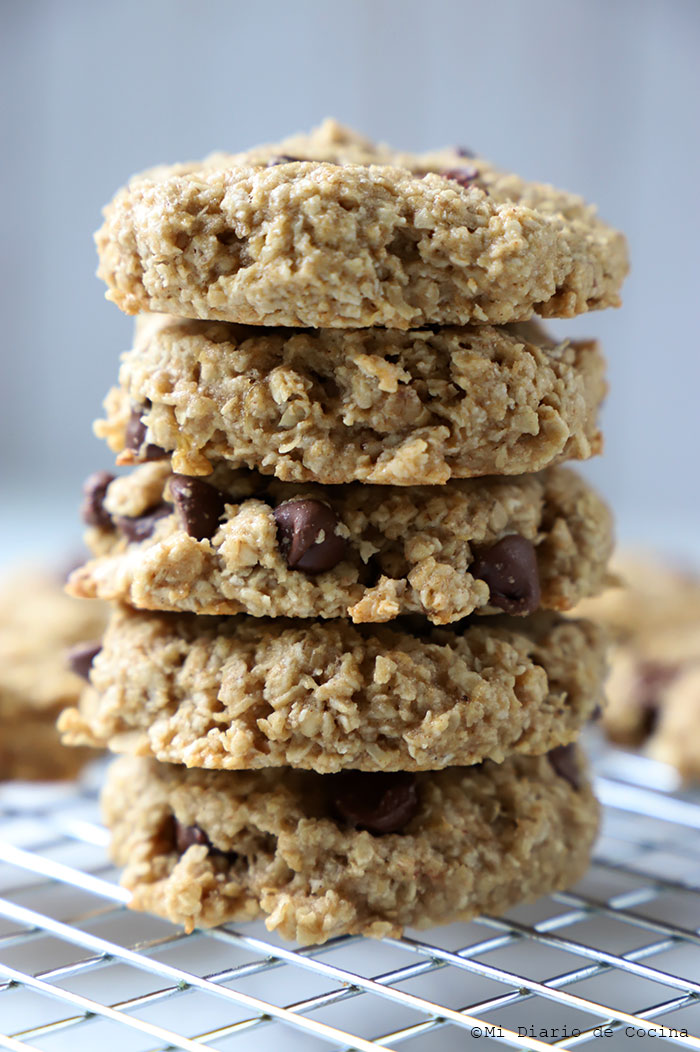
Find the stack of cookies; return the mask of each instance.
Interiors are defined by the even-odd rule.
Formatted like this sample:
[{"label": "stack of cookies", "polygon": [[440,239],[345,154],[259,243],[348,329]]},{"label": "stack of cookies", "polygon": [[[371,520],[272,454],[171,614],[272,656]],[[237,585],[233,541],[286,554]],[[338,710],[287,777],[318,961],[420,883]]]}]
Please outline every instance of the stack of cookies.
[{"label": "stack of cookies", "polygon": [[91,671],[91,689],[60,723],[66,740],[125,753],[113,766],[104,795],[105,815],[133,904],[193,927],[267,914],[268,927],[307,944],[348,932],[378,936],[501,910],[573,881],[585,870],[598,812],[574,741],[600,701],[604,645],[595,626],[560,615],[604,585],[612,527],[604,503],[561,461],[587,458],[601,449],[596,417],[605,389],[602,358],[594,342],[553,342],[531,315],[564,316],[616,304],[627,261],[624,240],[577,197],[506,175],[462,149],[419,156],[394,153],[328,121],[307,137],[137,176],[110,204],[96,242],[109,297],[137,319],[135,338],[97,428],[132,474],[96,474],[86,484],[85,511],[93,559],[70,579],[73,594],[112,600],[114,613]]}]

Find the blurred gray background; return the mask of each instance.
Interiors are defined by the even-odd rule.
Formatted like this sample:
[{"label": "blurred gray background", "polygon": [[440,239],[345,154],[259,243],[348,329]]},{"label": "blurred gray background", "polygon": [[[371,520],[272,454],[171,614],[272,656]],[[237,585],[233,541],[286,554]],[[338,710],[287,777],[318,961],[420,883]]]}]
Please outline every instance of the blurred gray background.
[{"label": "blurred gray background", "polygon": [[617,507],[621,536],[700,553],[696,536],[700,504],[696,480],[700,377],[694,310],[698,299],[700,224],[700,4],[695,0],[411,0],[261,0],[256,4],[222,0],[5,0],[0,3],[0,75],[2,79],[2,368],[0,428],[3,549],[56,545],[79,533],[76,508],[83,476],[112,462],[109,452],[91,435],[91,422],[117,372],[119,351],[128,348],[132,322],[103,299],[91,234],[100,223],[100,208],[130,173],[155,163],[196,158],[216,148],[234,150],[310,127],[328,114],[399,147],[421,149],[452,143],[470,145],[505,168],[579,192],[598,204],[602,216],[628,233],[633,269],[623,292],[624,308],[556,324],[559,334],[599,336],[609,354],[611,392],[605,412],[606,455],[585,469]]}]

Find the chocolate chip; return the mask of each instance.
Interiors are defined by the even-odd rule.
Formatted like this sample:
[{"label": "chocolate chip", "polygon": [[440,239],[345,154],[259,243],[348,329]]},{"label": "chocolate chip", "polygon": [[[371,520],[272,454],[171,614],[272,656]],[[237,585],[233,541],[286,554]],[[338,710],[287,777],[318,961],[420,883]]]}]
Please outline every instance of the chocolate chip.
[{"label": "chocolate chip", "polygon": [[415,776],[409,772],[387,772],[369,773],[352,770],[328,777],[329,782],[331,807],[338,817],[359,829],[366,830],[374,835],[400,832],[417,812],[419,805]]},{"label": "chocolate chip", "polygon": [[279,154],[280,155],[275,155],[268,160],[267,167],[277,166],[278,165],[296,162],[303,159],[289,155]]},{"label": "chocolate chip", "polygon": [[175,819],[175,840],[176,846],[179,852],[184,853],[190,846],[202,844],[211,848],[211,843],[208,837],[200,827],[196,825],[185,826]]},{"label": "chocolate chip", "polygon": [[129,541],[142,541],[151,536],[159,519],[172,513],[171,505],[162,502],[140,516],[136,517],[119,516],[114,518],[114,523]]},{"label": "chocolate chip", "polygon": [[217,530],[220,520],[224,513],[227,498],[222,492],[199,479],[179,474],[170,477],[169,488],[180,526],[189,534],[199,540],[210,539]]},{"label": "chocolate chip", "polygon": [[125,448],[135,453],[138,453],[144,441],[147,429],[145,423],[142,419],[142,414],[147,407],[146,406],[132,408],[125,434]]},{"label": "chocolate chip", "polygon": [[151,403],[148,401],[142,405],[132,409],[125,433],[125,449],[137,455],[139,459],[148,461],[161,459],[169,455],[163,448],[151,443],[145,443],[147,428],[141,416],[151,407]]},{"label": "chocolate chip", "polygon": [[578,764],[575,746],[571,744],[558,746],[548,752],[547,757],[556,774],[568,782],[576,790],[581,789],[581,775]]},{"label": "chocolate chip", "polygon": [[644,742],[655,732],[659,722],[660,712],[660,707],[658,704],[646,703],[641,712],[641,718],[638,731],[640,745]]},{"label": "chocolate chip", "polygon": [[95,640],[77,644],[68,650],[67,659],[67,663],[72,671],[87,681],[89,678],[89,673],[95,658],[100,652],[102,648],[101,641],[93,641]]},{"label": "chocolate chip", "polygon": [[679,670],[677,666],[649,660],[639,662],[636,671],[636,680],[633,690],[633,699],[640,712],[639,741],[640,744],[653,734],[657,727],[661,710],[661,696],[666,687],[676,678]]},{"label": "chocolate chip", "polygon": [[238,856],[236,852],[227,852],[213,846],[207,834],[197,825],[185,826],[174,818],[174,833],[175,845],[180,854],[184,854],[189,847],[195,845],[203,845],[207,847],[210,855],[227,859],[231,863],[235,862]]},{"label": "chocolate chip", "polygon": [[655,661],[649,660],[639,662],[637,669],[637,678],[636,691],[640,704],[648,703],[650,699],[657,701],[660,693],[675,679],[679,672],[678,666]]},{"label": "chocolate chip", "polygon": [[88,476],[83,485],[83,500],[80,511],[83,522],[87,525],[108,529],[112,527],[112,521],[111,517],[104,507],[104,501],[109,484],[114,480],[115,476],[105,471],[98,471]]},{"label": "chocolate chip", "polygon": [[164,448],[152,443],[148,443],[141,449],[140,460],[145,461],[152,461],[166,459],[170,454]]},{"label": "chocolate chip", "polygon": [[470,149],[466,147],[462,146],[458,146],[455,151],[458,156],[469,159],[476,157],[476,153]]},{"label": "chocolate chip", "polygon": [[505,537],[492,546],[478,552],[470,570],[473,576],[484,581],[490,588],[490,603],[509,614],[522,616],[533,612],[539,607],[541,595],[536,552],[533,543],[517,533]]},{"label": "chocolate chip", "polygon": [[456,182],[464,188],[469,188],[479,176],[479,171],[474,167],[468,166],[450,169],[441,172],[442,177]]},{"label": "chocolate chip", "polygon": [[338,520],[333,509],[326,504],[313,499],[302,499],[283,503],[273,510],[278,529],[278,544],[289,568],[314,573],[324,572],[333,568],[342,560],[346,552],[346,540],[335,532]]}]

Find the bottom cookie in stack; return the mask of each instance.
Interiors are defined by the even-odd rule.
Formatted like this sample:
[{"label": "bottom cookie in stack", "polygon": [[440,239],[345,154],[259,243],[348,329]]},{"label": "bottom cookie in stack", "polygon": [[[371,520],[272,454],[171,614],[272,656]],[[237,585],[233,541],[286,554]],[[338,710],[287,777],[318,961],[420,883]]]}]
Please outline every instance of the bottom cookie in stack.
[{"label": "bottom cookie in stack", "polygon": [[285,768],[256,771],[202,771],[135,757],[121,757],[112,767],[103,796],[106,823],[111,829],[114,861],[126,867],[122,883],[134,893],[130,904],[191,928],[252,919],[263,913],[268,928],[302,944],[321,943],[339,934],[399,935],[405,926],[422,928],[504,910],[575,882],[585,870],[597,828],[598,809],[575,746],[561,746],[544,756],[512,756],[505,761],[416,773],[372,773],[348,771],[332,776]]}]

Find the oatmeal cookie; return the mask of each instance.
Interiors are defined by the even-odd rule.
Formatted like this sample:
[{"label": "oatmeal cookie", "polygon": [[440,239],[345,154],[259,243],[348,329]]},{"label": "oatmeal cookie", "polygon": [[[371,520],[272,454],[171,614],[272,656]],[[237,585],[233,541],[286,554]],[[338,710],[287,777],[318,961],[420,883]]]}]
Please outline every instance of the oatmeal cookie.
[{"label": "oatmeal cookie", "polygon": [[66,743],[95,745],[169,762],[216,769],[248,769],[285,765],[328,773],[347,768],[366,770],[416,770],[477,763],[487,758],[500,762],[511,753],[539,754],[574,740],[600,701],[604,667],[603,633],[592,624],[540,613],[523,621],[502,616],[442,630],[418,618],[401,619],[388,626],[354,626],[346,621],[309,622],[257,619],[241,615],[223,618],[138,612],[125,607],[115,611],[90,674],[93,691],[86,692],[79,706],[64,713],[59,725]]},{"label": "oatmeal cookie", "polygon": [[142,315],[138,320],[134,348],[121,359],[120,386],[112,389],[105,402],[106,416],[94,428],[119,455],[118,463],[133,463],[153,455],[156,446],[171,454],[174,471],[205,476],[217,461],[253,468],[287,481],[313,481],[328,484],[356,481],[397,485],[442,484],[450,478],[531,473],[565,459],[585,459],[600,452],[603,442],[595,419],[606,389],[603,357],[593,341],[554,342],[533,322],[506,327],[475,326],[406,331],[380,329],[295,331],[186,320],[164,315]]},{"label": "oatmeal cookie", "polygon": [[426,324],[502,323],[527,320],[533,314],[563,317],[619,304],[619,290],[628,268],[624,236],[603,223],[580,197],[500,172],[482,157],[466,158],[458,148],[417,157],[376,147],[330,121],[307,136],[237,154],[216,154],[202,162],[158,169],[132,180],[105,209],[105,223],[95,236],[100,260],[98,274],[108,285],[108,297],[129,314],[153,311],[211,320],[318,328],[383,326],[404,329]]},{"label": "oatmeal cookie", "polygon": [[120,600],[138,608],[217,614],[249,613],[254,616],[351,617],[356,622],[386,622],[404,613],[421,613],[438,625],[458,620],[474,612],[527,615],[540,607],[566,611],[582,596],[596,593],[603,586],[612,540],[610,514],[600,498],[568,468],[552,468],[536,475],[451,481],[441,487],[369,487],[356,483],[334,487],[290,483],[220,464],[205,480],[171,473],[168,461],[150,462],[117,479],[102,471],[87,481],[84,517],[90,526],[85,540],[96,557],[71,576],[68,589],[76,596]]},{"label": "oatmeal cookie", "polygon": [[65,595],[60,577],[36,568],[26,568],[0,583],[0,779],[53,779],[74,777],[87,760],[96,754],[87,749],[67,749],[62,746],[55,726],[57,717],[65,707],[75,705],[85,686],[84,674],[89,666],[90,656],[104,628],[106,613],[103,604],[78,601]]},{"label": "oatmeal cookie", "polygon": [[513,757],[503,763],[451,768],[439,772],[323,775],[289,769],[248,772],[201,771],[124,756],[112,766],[102,798],[105,819],[112,832],[112,856],[125,870],[121,881],[132,893],[131,908],[152,912],[191,928],[252,919],[263,913],[268,928],[303,944],[321,943],[337,935],[399,936],[405,926],[422,928],[504,910],[577,881],[585,870],[597,828],[598,808],[574,747],[567,746],[541,757]]},{"label": "oatmeal cookie", "polygon": [[581,603],[577,609],[602,622],[613,637],[606,691],[608,703],[603,712],[602,725],[607,736],[615,743],[644,750],[650,756],[674,766],[686,780],[700,780],[700,576],[690,571],[675,568],[657,555],[636,553],[617,557],[613,566],[619,584],[598,597]]}]

